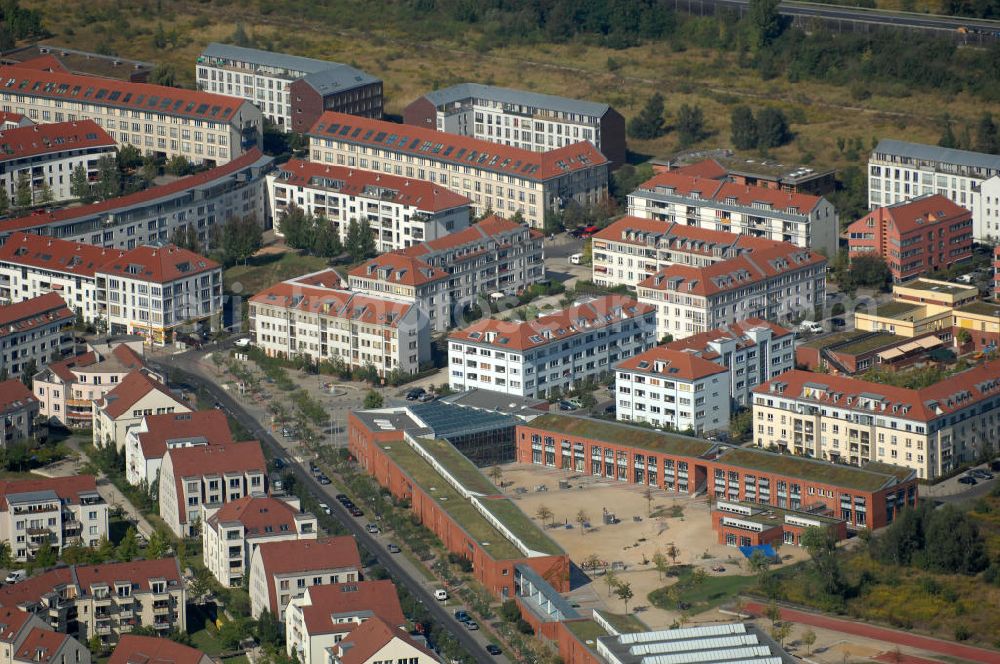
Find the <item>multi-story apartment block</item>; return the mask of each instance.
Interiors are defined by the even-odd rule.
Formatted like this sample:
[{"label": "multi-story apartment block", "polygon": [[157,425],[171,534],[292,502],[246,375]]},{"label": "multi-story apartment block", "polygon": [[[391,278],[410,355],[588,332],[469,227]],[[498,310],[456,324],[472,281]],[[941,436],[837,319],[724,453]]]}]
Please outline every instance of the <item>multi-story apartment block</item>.
[{"label": "multi-story apartment block", "polygon": [[[97,180],[99,158],[116,155],[116,143],[101,127],[91,120],[74,121],[30,126],[0,131],[0,189],[7,197],[9,206],[16,204],[17,185],[23,178],[29,183],[35,203],[66,201],[76,197],[71,190],[71,177],[78,167],[84,167],[89,181]],[[44,200],[44,188],[48,186],[49,200]]]},{"label": "multi-story apartment block", "polygon": [[218,263],[186,249],[169,244],[164,246],[141,246],[109,260],[95,270],[96,288],[99,304],[105,304],[104,317],[112,334],[135,334],[143,336],[148,343],[162,345],[172,342],[175,332],[185,327],[193,326],[214,331],[220,326],[222,310],[222,267]]},{"label": "multi-story apartment block", "polygon": [[308,130],[325,110],[381,119],[383,107],[383,85],[381,80],[348,65],[250,48],[213,42],[207,45],[196,61],[196,79],[199,89],[242,98],[256,105],[269,120],[280,129],[302,133]]},{"label": "multi-story apartment block", "polygon": [[376,616],[363,622],[326,650],[328,664],[377,664],[383,662],[404,661],[410,664],[435,664],[441,660],[436,654],[416,641],[408,632],[388,623]]},{"label": "multi-story apartment block", "polygon": [[637,285],[638,300],[657,309],[658,339],[670,334],[675,340],[752,318],[775,321],[812,316],[825,300],[826,258],[817,252],[784,243],[773,248],[759,250],[704,267],[694,267],[678,264],[667,266]]},{"label": "multi-story apartment block", "polygon": [[703,434],[729,428],[730,400],[729,394],[730,368],[685,351],[655,347],[615,364],[616,418],[621,421],[647,423],[655,427]]},{"label": "multi-story apartment block", "polygon": [[972,255],[973,229],[972,213],[939,194],[929,194],[879,208],[848,226],[848,245],[851,258],[874,255],[884,259],[895,281],[904,281],[970,259]]},{"label": "multi-story apartment block", "polygon": [[72,207],[0,221],[0,242],[4,241],[14,232],[23,231],[110,248],[131,249],[144,244],[167,243],[178,229],[193,230],[203,247],[213,243],[212,228],[220,228],[229,217],[253,217],[266,227],[268,223],[265,176],[274,161],[255,148],[224,165],[139,192],[89,205]]},{"label": "multi-story apartment block", "polygon": [[736,156],[729,150],[720,150],[707,153],[701,151],[681,155],[669,160],[652,160],[651,164],[654,172],[673,172],[715,179],[728,179],[738,184],[763,187],[786,192],[822,195],[833,193],[836,189],[836,169],[817,169],[762,160],[748,159]]},{"label": "multi-story apartment block", "polygon": [[251,556],[258,546],[270,542],[305,539],[316,540],[318,530],[316,515],[302,511],[298,499],[281,499],[259,496],[246,496],[216,508],[206,506],[204,522],[202,526],[203,561],[208,569],[224,587],[240,587],[245,577],[249,577]]},{"label": "multi-story apartment block", "polygon": [[198,522],[203,521],[208,510],[250,495],[267,495],[267,469],[259,441],[247,441],[225,445],[211,445],[168,448],[162,460],[159,484],[159,497],[160,513],[164,521],[177,537],[190,537],[196,535]]},{"label": "multi-story apartment block", "polygon": [[226,415],[218,409],[200,411],[144,415],[140,422],[127,430],[125,448],[126,463],[125,472],[127,481],[133,486],[144,486],[151,490],[159,475],[163,457],[168,449],[205,445],[223,446],[234,442]]},{"label": "multi-story apartment block", "polygon": [[126,436],[130,428],[139,424],[145,416],[154,415],[191,412],[191,408],[178,396],[171,392],[159,375],[146,368],[131,370],[115,387],[93,402],[92,415],[93,443],[96,448],[114,444],[119,452],[125,453]]},{"label": "multi-story apartment block", "polygon": [[327,584],[354,583],[360,581],[363,568],[355,539],[349,535],[319,539],[294,539],[263,543],[251,552],[249,571],[249,588],[251,603],[251,615],[257,619],[265,610],[278,620],[284,620],[289,603],[305,594],[308,588]]},{"label": "multi-story apartment block", "polygon": [[97,491],[94,475],[78,475],[67,477],[0,481],[0,540],[8,544],[12,558],[20,562],[32,559],[43,545],[47,544],[57,551],[71,545],[96,546],[101,539],[108,536],[108,506]]},{"label": "multi-story apartment block", "polygon": [[392,123],[329,112],[323,114],[309,132],[311,161],[381,172],[438,183],[471,200],[477,215],[492,211],[509,217],[519,213],[531,227],[542,228],[546,211],[558,210],[574,201],[585,206],[602,202],[607,196],[609,162],[592,144],[585,141],[540,153],[472,138],[439,132],[433,129]]},{"label": "multi-story apartment block", "polygon": [[260,110],[252,104],[234,97],[143,83],[134,83],[76,75],[63,71],[3,65],[0,69],[0,102],[2,109],[26,115],[37,123],[45,124],[90,119],[103,127],[120,146],[130,144],[147,154],[170,158],[181,156],[192,162],[213,165],[223,164],[261,145],[262,119]]},{"label": "multi-story apartment block", "polygon": [[463,83],[428,93],[409,104],[402,113],[406,124],[457,134],[537,152],[544,152],[584,140],[590,142],[610,160],[614,169],[626,162],[625,122],[623,116],[607,104],[474,83]]},{"label": "multi-story apartment block", "polygon": [[[974,227],[974,236],[976,240],[988,243],[993,243],[1000,240],[1000,173],[982,181],[980,185],[980,194],[975,199],[975,203],[972,207]],[[1000,159],[996,163],[1000,168]],[[993,160],[997,157],[988,156]]]},{"label": "multi-story apartment block", "polygon": [[755,387],[795,367],[795,335],[793,331],[771,322],[756,318],[751,318],[731,325],[686,337],[666,344],[662,348],[690,353],[729,369],[729,393],[735,408],[751,407],[752,403],[752,392]]},{"label": "multi-story apartment block", "polygon": [[934,479],[984,454],[996,454],[1000,431],[997,424],[997,412],[1000,402],[994,398],[1000,391],[1000,362],[992,361],[954,375],[929,387],[915,390],[875,383],[859,379],[794,370],[769,381],[754,391],[754,441],[759,446],[778,448],[796,454],[854,464],[877,461],[911,468],[919,478]]},{"label": "multi-story apartment block", "polygon": [[41,67],[65,70],[75,74],[134,82],[146,82],[156,66],[152,63],[124,58],[119,55],[108,55],[74,49],[59,45],[43,43],[34,43],[7,51],[0,55],[0,63],[14,65],[23,64],[29,67]]},{"label": "multi-story apartment block", "polygon": [[40,406],[39,401],[20,379],[10,379],[0,383],[0,447],[5,449],[13,443],[31,438],[35,431],[35,422],[39,416]]},{"label": "multi-story apartment block", "polygon": [[440,185],[379,173],[294,159],[287,162],[267,177],[275,233],[282,236],[280,222],[284,213],[294,206],[309,214],[323,217],[336,228],[342,242],[346,242],[349,222],[367,220],[375,237],[376,248],[381,253],[402,249],[424,241],[433,241],[468,227],[471,213],[470,200]]},{"label": "multi-story apartment block", "polygon": [[87,351],[64,360],[51,363],[33,377],[32,389],[40,405],[39,414],[51,421],[56,421],[67,427],[91,427],[93,418],[93,403],[118,385],[130,372],[144,367],[142,342],[118,343],[112,342],[104,344],[90,344]]},{"label": "multi-story apartment block", "polygon": [[595,283],[606,286],[625,286],[632,290],[643,280],[656,274],[661,268],[675,264],[702,267],[761,250],[784,246],[784,243],[752,236],[705,229],[673,222],[669,223],[625,215],[594,235],[592,241],[592,270]]},{"label": "multi-story apartment block", "polygon": [[61,664],[66,663],[91,664],[91,655],[90,650],[73,637],[55,631],[40,617],[12,606],[0,607],[0,624],[3,628],[0,632],[0,664]]},{"label": "multi-story apartment block", "polygon": [[766,238],[823,251],[831,257],[837,253],[839,228],[838,216],[832,204],[824,198],[809,194],[793,193],[673,172],[657,173],[628,196],[628,213],[634,216],[661,221],[674,222],[709,229]]},{"label": "multi-story apartment block", "polygon": [[349,583],[315,585],[307,588],[303,596],[290,600],[284,614],[287,654],[303,664],[323,664],[326,660],[325,652],[340,641],[354,628],[369,619],[378,618],[398,628],[405,627],[406,623],[393,581],[388,580],[372,580]]},{"label": "multi-story apartment block", "polygon": [[466,308],[478,304],[477,299],[488,295],[495,299],[495,294],[514,295],[545,279],[543,235],[538,231],[494,215],[466,229],[438,239],[420,243],[402,251],[383,255],[353,269],[348,276],[350,289],[375,297],[385,297],[415,304],[427,318],[435,331],[443,331],[455,325]]},{"label": "multi-story apartment block", "polygon": [[0,605],[16,606],[45,620],[58,632],[69,634],[85,642],[96,635],[109,650],[120,637],[138,627],[149,627],[164,635],[171,631],[182,631],[186,623],[186,590],[177,558],[169,558],[101,564],[89,564],[58,567],[35,577],[0,589]]},{"label": "multi-story apartment block", "polygon": [[62,358],[72,350],[73,335],[71,329],[76,317],[57,293],[53,292],[16,303],[0,306],[0,369],[9,376],[18,376],[26,371],[31,378],[38,369]]},{"label": "multi-story apartment block", "polygon": [[213,664],[214,660],[200,650],[182,644],[167,638],[129,634],[122,634],[107,664]]},{"label": "multi-story apartment block", "polygon": [[570,388],[579,382],[611,373],[617,362],[647,350],[655,344],[655,309],[626,296],[603,296],[527,322],[486,318],[449,335],[449,382],[454,391],[480,389],[512,395],[546,397]]},{"label": "multi-story apartment block", "polygon": [[[430,343],[428,326],[415,306],[381,297],[371,297],[333,288],[293,280],[280,283],[255,295],[250,301],[249,314],[255,344],[270,356],[290,358],[303,355],[314,363],[326,361],[341,362],[350,367],[373,366],[381,376],[394,371],[404,374],[417,372],[423,362],[430,358]],[[302,278],[316,283],[309,276]]]}]

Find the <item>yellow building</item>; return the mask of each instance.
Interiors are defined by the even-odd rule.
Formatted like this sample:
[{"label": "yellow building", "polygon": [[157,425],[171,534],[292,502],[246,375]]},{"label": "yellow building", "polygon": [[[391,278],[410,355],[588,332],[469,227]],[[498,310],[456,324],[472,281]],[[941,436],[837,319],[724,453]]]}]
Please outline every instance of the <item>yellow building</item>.
[{"label": "yellow building", "polygon": [[893,285],[893,296],[896,301],[904,300],[920,304],[930,304],[951,307],[957,307],[977,300],[979,295],[978,287],[957,284],[949,282],[922,278],[918,278],[908,282]]},{"label": "yellow building", "polygon": [[972,343],[976,351],[995,350],[1000,342],[1000,304],[989,302],[973,302],[952,310],[952,314],[954,330],[960,344],[962,344],[964,336],[961,331],[968,331],[968,340],[963,343]]},{"label": "yellow building", "polygon": [[918,304],[911,302],[897,300],[875,308],[870,312],[855,311],[855,328],[860,331],[883,331],[903,337],[912,338],[935,334],[944,340],[950,339],[952,332],[952,307],[933,304]]}]

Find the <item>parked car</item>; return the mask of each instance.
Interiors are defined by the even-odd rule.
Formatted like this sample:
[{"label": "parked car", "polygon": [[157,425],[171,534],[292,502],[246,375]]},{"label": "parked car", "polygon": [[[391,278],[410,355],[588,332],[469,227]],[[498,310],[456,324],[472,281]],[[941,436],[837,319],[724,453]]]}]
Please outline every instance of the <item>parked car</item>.
[{"label": "parked car", "polygon": [[958,478],[958,482],[963,484],[967,484],[971,486],[977,484],[977,481],[975,477],[968,475]]},{"label": "parked car", "polygon": [[471,620],[471,616],[464,610],[455,610],[454,615],[455,619],[463,623],[467,622]]},{"label": "parked car", "polygon": [[605,407],[604,412],[607,415],[614,415],[616,412],[616,408],[615,404],[612,404]]},{"label": "parked car", "polygon": [[464,623],[467,629],[473,631],[480,629],[478,623],[471,619]]},{"label": "parked car", "polygon": [[322,475],[319,475],[318,480],[321,485],[327,485],[331,484],[331,483],[330,479],[324,474],[320,474]]},{"label": "parked car", "polygon": [[23,569],[11,571],[4,580],[5,583],[10,584],[19,582],[25,580],[27,577],[27,571]]},{"label": "parked car", "polygon": [[315,475],[320,473],[321,471],[317,464],[313,461],[310,461],[309,468],[310,468],[310,472]]},{"label": "parked car", "polygon": [[969,472],[969,475],[978,479],[985,480],[990,480],[994,478],[994,475],[990,472],[984,469],[974,469]]},{"label": "parked car", "polygon": [[435,394],[425,392],[424,394],[420,396],[418,400],[421,402],[429,402],[433,401],[437,398]]},{"label": "parked car", "polygon": [[348,496],[346,494],[340,493],[335,495],[335,499],[342,503],[343,503],[350,500]]},{"label": "parked car", "polygon": [[485,649],[490,655],[497,656],[502,654],[502,650],[498,646],[494,644],[488,644]]},{"label": "parked car", "polygon": [[806,320],[799,324],[798,329],[801,332],[816,334],[822,333],[824,330],[823,324],[813,321]]},{"label": "parked car", "polygon": [[331,509],[327,504],[323,503],[319,503],[318,505],[321,511],[327,515],[331,515],[332,514],[332,510]]},{"label": "parked car", "polygon": [[568,401],[559,401],[559,410],[564,411],[572,411],[578,409],[575,405]]},{"label": "parked car", "polygon": [[424,388],[415,388],[406,393],[406,400],[413,401],[417,400],[427,392]]},{"label": "parked car", "polygon": [[246,337],[242,337],[234,341],[234,345],[238,348],[245,348],[249,347],[251,343],[250,339]]},{"label": "parked car", "polygon": [[583,261],[583,253],[574,253],[569,256],[569,263],[573,265],[581,265]]},{"label": "parked car", "polygon": [[366,527],[367,532],[371,534],[376,534],[380,533],[380,529],[377,525],[373,523],[368,523]]},{"label": "parked car", "polygon": [[395,544],[391,543],[387,545],[387,550],[391,553],[396,554],[400,553],[401,549]]},{"label": "parked car", "polygon": [[842,317],[834,317],[830,319],[831,324],[836,327],[846,327],[846,319]]},{"label": "parked car", "polygon": [[436,600],[440,601],[444,601],[448,599],[448,594],[446,590],[442,589],[436,589],[434,592],[434,596]]},{"label": "parked car", "polygon": [[364,513],[361,509],[356,507],[353,507],[349,509],[349,511],[353,517],[360,517],[364,515]]},{"label": "parked car", "polygon": [[280,457],[276,457],[272,462],[273,467],[277,470],[282,470],[285,466],[285,461]]}]

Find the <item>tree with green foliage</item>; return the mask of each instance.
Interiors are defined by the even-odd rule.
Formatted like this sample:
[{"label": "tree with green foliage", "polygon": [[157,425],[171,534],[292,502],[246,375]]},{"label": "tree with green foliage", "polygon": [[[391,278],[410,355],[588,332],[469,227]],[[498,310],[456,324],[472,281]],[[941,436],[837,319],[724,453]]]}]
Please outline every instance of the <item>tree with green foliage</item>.
[{"label": "tree with green foliage", "polygon": [[750,0],[748,17],[752,42],[753,46],[758,50],[764,49],[780,36],[783,30],[784,23],[779,11],[780,0]]},{"label": "tree with green foliage", "polygon": [[139,553],[137,534],[135,527],[130,526],[123,537],[116,550],[116,556],[118,560],[124,562],[133,560],[137,558]]},{"label": "tree with green foliage", "polygon": [[166,162],[165,172],[172,175],[181,177],[188,175],[192,172],[193,167],[190,161],[182,155],[176,155]]},{"label": "tree with green foliage", "polygon": [[364,399],[364,409],[377,409],[383,407],[384,399],[380,392],[373,390],[369,390]]},{"label": "tree with green foliage", "polygon": [[163,557],[166,553],[168,545],[166,540],[159,530],[154,530],[149,538],[145,553],[147,559],[158,559]]},{"label": "tree with green foliage", "polygon": [[106,155],[99,158],[97,165],[98,173],[98,181],[95,188],[97,196],[100,200],[107,200],[119,196],[121,191],[121,180],[120,171],[115,158],[109,155]]},{"label": "tree with green foliage", "polygon": [[869,255],[861,255],[850,259],[850,279],[854,286],[858,287],[881,288],[887,284],[892,276],[887,264],[881,256]]},{"label": "tree with green foliage", "polygon": [[628,602],[634,597],[634,593],[629,582],[624,582],[617,584],[613,593],[622,601],[624,602],[625,613],[628,614]]},{"label": "tree with green foliage", "polygon": [[363,219],[360,223],[359,227],[360,241],[360,248],[361,258],[371,258],[377,255],[377,250],[375,238],[375,232],[367,219]]},{"label": "tree with green foliage", "polygon": [[32,561],[34,567],[42,569],[47,569],[55,565],[58,560],[58,552],[49,541],[44,541],[37,550]]},{"label": "tree with green foliage", "polygon": [[954,132],[951,116],[947,113],[943,113],[938,122],[941,128],[941,137],[938,142],[939,147],[951,148],[955,148],[959,147],[959,142]]},{"label": "tree with green foliage", "polygon": [[263,245],[263,231],[260,225],[252,215],[240,217],[235,216],[227,219],[223,228],[222,239],[222,250],[223,262],[227,265],[234,265],[241,261],[245,261],[260,249]]},{"label": "tree with green foliage", "polygon": [[652,556],[652,562],[658,574],[658,578],[662,581],[664,574],[669,570],[668,557],[659,549],[657,549]]},{"label": "tree with green foliage", "polygon": [[664,133],[664,97],[657,91],[647,101],[640,113],[629,121],[627,128],[630,137],[645,140],[655,139]]},{"label": "tree with green foliage", "polygon": [[577,514],[575,518],[575,522],[579,525],[581,535],[584,535],[586,531],[586,527],[590,520],[589,514],[584,509],[580,509]]},{"label": "tree with green foliage", "polygon": [[292,205],[281,214],[278,229],[284,238],[287,245],[293,248],[304,248],[310,246],[312,241],[312,229],[313,223],[312,216],[307,214],[302,208]]},{"label": "tree with green foliage", "polygon": [[251,41],[242,22],[237,22],[234,31],[230,37],[230,41],[237,46],[247,47],[251,46]]},{"label": "tree with green foliage", "polygon": [[38,372],[38,368],[36,360],[32,358],[25,365],[21,377],[21,381],[30,389],[32,388],[34,376]]},{"label": "tree with green foliage", "polygon": [[99,635],[95,633],[90,638],[88,641],[88,648],[95,659],[102,657],[105,653],[106,649]]},{"label": "tree with green foliage", "polygon": [[52,189],[47,180],[43,180],[42,186],[41,186],[38,198],[39,202],[44,205],[51,204],[54,200],[54,194]]},{"label": "tree with green foliage", "polygon": [[546,505],[542,504],[536,509],[535,516],[537,518],[542,522],[543,528],[546,524],[546,522],[554,518],[554,515],[551,509]]},{"label": "tree with green foliage", "polygon": [[8,214],[10,210],[10,199],[9,195],[5,189],[4,191],[0,192],[0,216],[4,216]]},{"label": "tree with green foliage", "polygon": [[314,229],[311,250],[314,255],[326,258],[335,258],[341,255],[344,251],[338,228],[329,219],[321,215],[314,218]]},{"label": "tree with green foliage", "polygon": [[284,643],[284,630],[281,624],[269,610],[264,609],[256,621],[254,635],[257,641],[261,644],[267,646],[276,646]]},{"label": "tree with green foliage", "polygon": [[998,129],[991,113],[983,111],[977,123],[975,135],[975,139],[972,149],[975,151],[988,154],[996,154],[1000,153],[1000,137],[998,137]]},{"label": "tree with green foliage", "polygon": [[8,569],[11,568],[12,564],[11,548],[9,543],[3,540],[0,544],[0,568]]},{"label": "tree with green foliage", "polygon": [[677,117],[676,128],[681,146],[686,147],[698,142],[702,140],[708,136],[705,126],[704,114],[700,106],[694,105],[689,105],[685,103],[680,106]]},{"label": "tree with green foliage", "polygon": [[753,427],[753,414],[752,410],[748,408],[744,408],[733,414],[730,421],[729,430],[733,442],[742,442],[752,437]]},{"label": "tree with green foliage", "polygon": [[141,168],[141,175],[146,182],[151,184],[160,173],[160,164],[158,158],[151,156],[145,156],[143,160]]},{"label": "tree with green foliage", "polygon": [[143,156],[139,148],[131,144],[126,144],[118,150],[117,159],[117,163],[120,169],[124,171],[131,171],[141,166],[143,162]]},{"label": "tree with green foliage", "polygon": [[72,195],[77,198],[86,203],[92,201],[92,196],[91,187],[85,166],[81,164],[76,167],[71,175],[70,190]]},{"label": "tree with green foliage", "polygon": [[15,206],[18,210],[23,212],[32,206],[33,200],[33,194],[30,181],[26,171],[21,171],[18,175],[15,187]]},{"label": "tree with green foliage", "polygon": [[975,522],[967,514],[949,504],[939,509],[929,510],[924,517],[924,551],[920,559],[920,566],[931,571],[941,573],[973,575],[985,570],[989,564],[984,541]]},{"label": "tree with green foliage", "polygon": [[789,141],[791,137],[786,116],[780,109],[765,107],[757,113],[756,120],[757,147],[764,152],[768,149],[782,146]]},{"label": "tree with green foliage", "polygon": [[836,549],[836,537],[830,529],[819,527],[809,527],[801,537],[801,544],[808,552],[811,558],[816,579],[820,590],[829,596],[841,600],[845,598],[849,586],[844,575]]},{"label": "tree with green foliage", "polygon": [[514,623],[521,617],[521,611],[515,599],[509,599],[504,601],[500,608],[499,613],[500,616],[505,622]]},{"label": "tree with green foliage", "polygon": [[153,45],[158,49],[164,49],[167,45],[167,41],[166,32],[163,26],[162,22],[158,22],[153,37]]},{"label": "tree with green foliage", "polygon": [[736,149],[741,150],[747,150],[755,148],[758,144],[756,119],[751,108],[745,105],[740,105],[733,110],[731,116],[731,141]]}]

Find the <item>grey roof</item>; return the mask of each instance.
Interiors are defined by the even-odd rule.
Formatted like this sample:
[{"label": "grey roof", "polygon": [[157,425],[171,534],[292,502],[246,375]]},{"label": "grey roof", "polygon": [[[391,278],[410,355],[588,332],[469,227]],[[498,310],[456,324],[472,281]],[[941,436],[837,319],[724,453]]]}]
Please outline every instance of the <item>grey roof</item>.
[{"label": "grey roof", "polygon": [[778,645],[756,628],[739,623],[725,623],[670,630],[662,630],[601,637],[598,639],[605,652],[605,658],[619,664],[645,664],[652,661],[658,664],[687,664],[696,662],[738,664],[782,664],[786,661],[793,661]]},{"label": "grey roof", "polygon": [[293,71],[300,71],[306,74],[318,72],[334,67],[339,66],[339,63],[325,61],[263,50],[213,42],[208,44],[202,52],[202,56],[234,59],[239,61],[287,69]]},{"label": "grey roof", "polygon": [[883,153],[920,160],[939,162],[976,168],[982,168],[1000,171],[1000,156],[950,148],[946,148],[891,139],[881,139],[874,152]]},{"label": "grey roof", "polygon": [[7,494],[6,498],[8,504],[25,503],[29,503],[45,501],[52,501],[59,502],[60,499],[55,491],[50,489],[16,493]]},{"label": "grey roof", "polygon": [[451,403],[435,401],[406,407],[413,417],[423,423],[439,438],[449,439],[454,436],[463,435],[514,427],[521,421],[510,415],[501,413],[462,407]]},{"label": "grey roof", "polygon": [[308,84],[321,94],[325,95],[342,90],[377,83],[380,79],[348,65],[336,64],[320,72],[310,73],[301,80]]},{"label": "grey roof", "polygon": [[603,116],[611,107],[607,104],[500,87],[473,83],[462,83],[451,87],[433,91],[423,96],[436,106],[440,106],[472,98],[486,99],[502,103],[514,104],[562,112],[577,113],[599,117]]},{"label": "grey roof", "polygon": [[515,415],[521,418],[532,418],[541,414],[548,408],[549,404],[548,400],[529,397],[523,397],[512,395],[507,395],[474,388],[463,392],[459,392],[442,397],[439,401],[475,409]]}]

